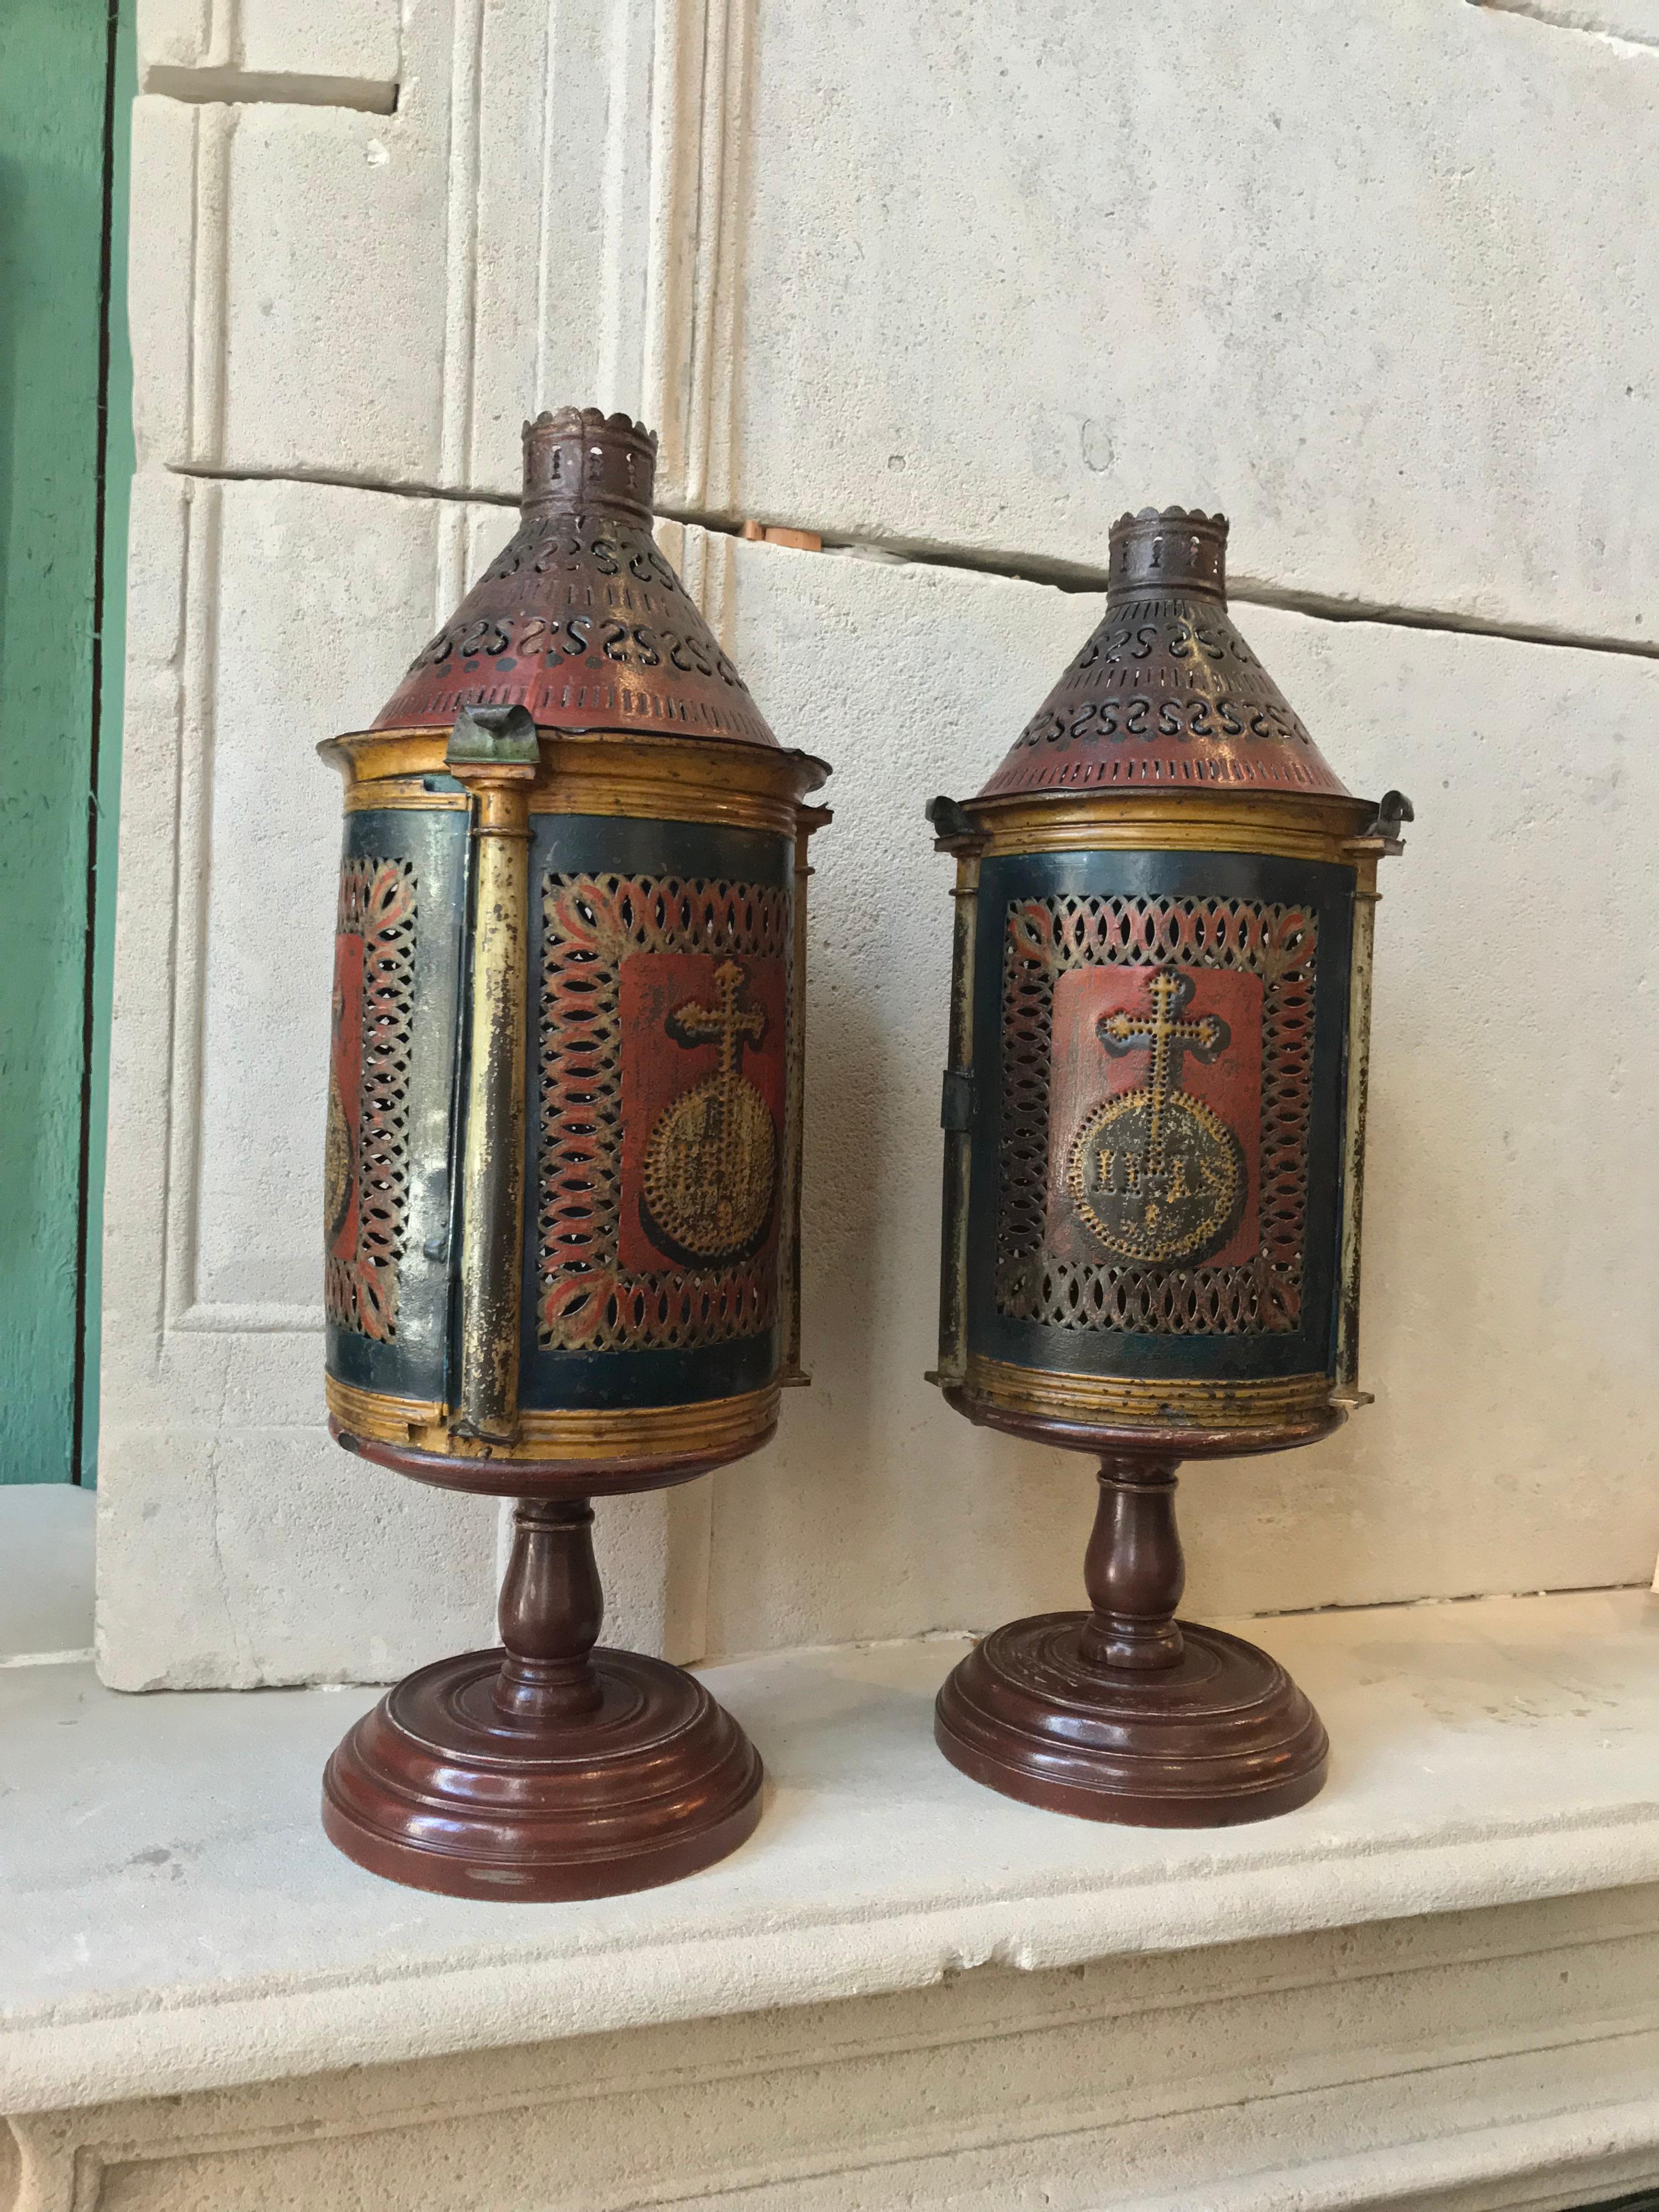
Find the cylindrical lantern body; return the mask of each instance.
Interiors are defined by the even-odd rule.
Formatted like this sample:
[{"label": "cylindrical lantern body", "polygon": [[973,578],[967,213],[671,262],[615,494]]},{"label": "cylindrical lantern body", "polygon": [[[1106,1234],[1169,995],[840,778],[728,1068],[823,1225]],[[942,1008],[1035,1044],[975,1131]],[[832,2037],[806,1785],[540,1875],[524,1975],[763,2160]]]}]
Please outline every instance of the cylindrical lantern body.
[{"label": "cylindrical lantern body", "polygon": [[[1402,801],[1367,804],[1347,793],[1226,612],[1224,518],[1172,509],[1124,517],[1112,532],[1107,614],[978,797],[930,810],[941,843],[958,861],[951,1030],[943,1115],[946,1138],[939,1383],[972,1419],[1103,1455],[1103,1509],[1088,1565],[1092,1616],[1052,1615],[999,1632],[952,1678],[939,1702],[939,1741],[969,1772],[1035,1801],[1115,1820],[1237,1820],[1301,1802],[1323,1778],[1324,1738],[1305,1698],[1254,1648],[1171,1621],[1182,1582],[1171,1500],[1178,1458],[1265,1450],[1324,1435],[1355,1401],[1362,1161],[1376,862],[1396,841]],[[1156,1725],[1178,1711],[1221,1727],[1218,1736]],[[1220,1724],[1231,1705],[1259,1710],[1260,1729]],[[1078,1704],[1099,1723],[1091,1752]]]},{"label": "cylindrical lantern body", "polygon": [[[649,520],[652,444],[625,417],[548,416],[528,428],[526,520],[511,544],[425,651],[373,732],[334,742],[349,778],[334,994],[326,1228],[327,1393],[339,1429],[356,1438],[459,1460],[592,1462],[602,1487],[643,1462],[729,1458],[753,1447],[775,1421],[779,1388],[795,1366],[794,1161],[800,1129],[798,887],[805,884],[804,842],[821,817],[801,804],[823,768],[782,750],[653,541]],[[522,933],[521,945],[496,944],[508,987],[521,994],[522,1081],[490,1080],[491,1051],[513,1054],[479,1005],[498,982],[489,973],[492,932]],[[517,761],[497,758],[514,708],[534,730]],[[478,762],[456,757],[456,718],[477,715]],[[502,1154],[517,1151],[516,1202]]]},{"label": "cylindrical lantern body", "polygon": [[694,1679],[658,1660],[595,1646],[602,1611],[588,1499],[678,1481],[753,1451],[774,1430],[782,1385],[799,1380],[799,1210],[807,836],[827,816],[805,804],[824,765],[780,745],[651,534],[655,439],[626,417],[568,409],[526,425],[523,520],[513,539],[417,659],[374,727],[325,745],[347,781],[334,986],[325,1208],[326,1395],[333,1431],[353,1451],[422,1481],[520,1498],[497,1650],[441,1662],[402,1682],[338,1747],[325,1778],[324,1824],[343,1850],[394,1880],[465,1895],[538,1899],[603,1894],[676,1878],[733,1849],[758,1818],[760,1764],[740,1729]]},{"label": "cylindrical lantern body", "polygon": [[1222,520],[1174,510],[1119,523],[1106,618],[979,797],[934,817],[959,860],[955,993],[960,1016],[946,1085],[947,1189],[940,1381],[985,1417],[1164,1434],[1225,1431],[1267,1443],[1327,1417],[1354,1384],[1360,1177],[1376,862],[1392,836],[1376,806],[1347,795],[1228,617],[1221,591]]}]

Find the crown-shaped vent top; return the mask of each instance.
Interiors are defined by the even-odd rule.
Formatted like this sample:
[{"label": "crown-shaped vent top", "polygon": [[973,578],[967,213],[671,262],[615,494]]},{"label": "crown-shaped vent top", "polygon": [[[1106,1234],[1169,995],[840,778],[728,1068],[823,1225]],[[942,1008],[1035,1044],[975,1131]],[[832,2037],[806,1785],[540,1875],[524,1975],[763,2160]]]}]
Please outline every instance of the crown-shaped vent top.
[{"label": "crown-shaped vent top", "polygon": [[987,801],[1048,791],[1237,791],[1349,796],[1305,728],[1230,618],[1225,599],[1226,517],[1174,507],[1123,515],[1111,528],[1105,615],[978,797]]},{"label": "crown-shaped vent top", "polygon": [[569,407],[542,413],[524,426],[522,520],[514,536],[416,659],[374,726],[381,729],[447,728],[463,708],[526,707],[538,727],[569,734],[618,733],[776,745],[777,740],[651,532],[657,436],[628,416]]},{"label": "crown-shaped vent top", "polygon": [[523,426],[524,471],[523,508],[526,513],[558,511],[574,513],[598,505],[648,517],[652,512],[658,436],[623,412],[605,416],[599,410],[568,408],[545,411]]}]

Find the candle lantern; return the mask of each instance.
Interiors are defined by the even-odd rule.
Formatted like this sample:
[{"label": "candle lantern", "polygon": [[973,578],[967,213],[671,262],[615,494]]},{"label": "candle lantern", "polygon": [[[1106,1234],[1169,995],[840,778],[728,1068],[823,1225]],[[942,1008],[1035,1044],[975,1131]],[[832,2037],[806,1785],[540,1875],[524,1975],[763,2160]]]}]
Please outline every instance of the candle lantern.
[{"label": "candle lantern", "polygon": [[1316,1711],[1281,1668],[1249,1643],[1174,1619],[1184,1578],[1173,1504],[1178,1462],[1304,1444],[1329,1432],[1364,1396],[1355,1389],[1362,1164],[1376,867],[1412,811],[1397,793],[1370,804],[1349,795],[1227,615],[1224,518],[1176,509],[1125,516],[1111,531],[1106,616],[977,798],[928,809],[940,847],[957,860],[951,1036],[942,1116],[946,1137],[939,1385],[976,1423],[1097,1455],[1101,1493],[1084,1573],[1091,1610],[1026,1619],[994,1631],[952,1672],[937,1701],[936,1740],[970,1777],[1029,1802],[1098,1819],[1149,1825],[1204,1825],[1261,1818],[1304,1802],[1323,1783],[1328,1741]]},{"label": "candle lantern", "polygon": [[325,1184],[326,1392],[331,1431],[349,1450],[422,1482],[519,1499],[500,1608],[501,1647],[427,1666],[393,1688],[339,1745],[325,1775],[323,1824],[335,1844],[371,1870],[428,1890],[528,1900],[606,1894],[675,1879],[734,1849],[757,1820],[760,1762],[737,1724],[689,1674],[650,1657],[596,1647],[603,1606],[590,1538],[592,1497],[674,1484],[756,1449],[775,1430],[781,1387],[799,1375],[798,1237],[807,836],[828,815],[805,804],[826,769],[780,745],[651,534],[655,438],[623,416],[567,409],[526,425],[523,515],[517,533],[415,663],[374,728],[325,744],[347,785],[336,946]]}]

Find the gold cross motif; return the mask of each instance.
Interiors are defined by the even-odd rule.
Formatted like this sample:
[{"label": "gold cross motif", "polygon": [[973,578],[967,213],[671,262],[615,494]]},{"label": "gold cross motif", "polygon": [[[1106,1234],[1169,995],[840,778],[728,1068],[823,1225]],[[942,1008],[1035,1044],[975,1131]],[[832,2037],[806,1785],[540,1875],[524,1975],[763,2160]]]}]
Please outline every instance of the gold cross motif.
[{"label": "gold cross motif", "polygon": [[1100,1017],[1095,1025],[1100,1043],[1113,1058],[1144,1048],[1151,1062],[1146,1085],[1109,1095],[1089,1114],[1072,1142],[1067,1185],[1081,1217],[1108,1249],[1121,1258],[1157,1264],[1200,1258],[1225,1245],[1245,1199],[1245,1165],[1237,1135],[1212,1108],[1181,1089],[1183,1060],[1188,1056],[1213,1061],[1231,1042],[1229,1024],[1218,1015],[1185,1017],[1196,986],[1191,975],[1173,966],[1145,974],[1150,1011],[1139,1015],[1122,1009]]},{"label": "gold cross motif", "polygon": [[744,985],[744,970],[729,959],[716,969],[713,979],[716,1004],[708,1007],[690,1001],[675,1010],[671,1018],[672,1030],[687,1044],[717,1040],[720,1050],[719,1074],[723,1085],[738,1075],[744,1042],[757,1045],[765,1031],[766,1016],[761,1008],[740,1009],[738,1003]]},{"label": "gold cross motif", "polygon": [[1149,1077],[1150,1120],[1145,1167],[1151,1173],[1161,1173],[1164,1164],[1165,1109],[1170,1093],[1179,1091],[1182,1058],[1188,1051],[1206,1063],[1212,1061],[1231,1041],[1227,1023],[1210,1013],[1190,1020],[1179,1018],[1195,991],[1192,978],[1176,969],[1157,970],[1149,985],[1153,1009],[1149,1016],[1135,1017],[1120,1010],[1100,1018],[1097,1032],[1108,1052],[1118,1058],[1140,1045],[1152,1054]]},{"label": "gold cross motif", "polygon": [[776,1139],[769,1109],[763,1095],[741,1072],[743,1050],[760,1045],[769,1022],[763,1007],[739,1006],[747,980],[742,966],[727,958],[713,972],[713,1005],[688,1000],[672,1011],[665,1024],[669,1036],[684,1048],[711,1042],[718,1045],[718,1069],[689,1089],[660,1116],[648,1139],[643,1170],[642,1207],[648,1229],[659,1243],[700,1263],[755,1249],[766,1231],[775,1182]]}]

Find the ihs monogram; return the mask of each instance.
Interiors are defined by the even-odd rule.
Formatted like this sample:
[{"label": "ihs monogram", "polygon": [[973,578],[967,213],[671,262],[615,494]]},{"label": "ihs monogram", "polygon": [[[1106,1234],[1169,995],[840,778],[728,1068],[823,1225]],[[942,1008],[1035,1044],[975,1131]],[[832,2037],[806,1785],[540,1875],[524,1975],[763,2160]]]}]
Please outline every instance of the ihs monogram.
[{"label": "ihs monogram", "polygon": [[740,1006],[745,983],[744,969],[727,959],[714,971],[714,1006],[687,1001],[668,1015],[667,1034],[688,1048],[714,1041],[719,1047],[719,1067],[667,1108],[653,1129],[645,1153],[641,1208],[648,1228],[659,1242],[696,1260],[722,1260],[755,1249],[764,1235],[770,1211],[775,1170],[775,1132],[765,1099],[740,1071],[743,1048],[760,1045],[768,1023],[763,1009]]},{"label": "ihs monogram", "polygon": [[1089,1115],[1072,1146],[1068,1178],[1072,1196],[1092,1231],[1112,1252],[1140,1262],[1201,1259],[1224,1246],[1237,1222],[1245,1196],[1245,1165],[1237,1137],[1218,1114],[1180,1088],[1183,1059],[1213,1062],[1231,1041],[1227,1023],[1213,1014],[1182,1018],[1195,988],[1191,975],[1170,966],[1155,971],[1148,981],[1151,1012],[1143,1017],[1120,1011],[1101,1017],[1095,1028],[1102,1045],[1113,1058],[1142,1048],[1151,1056],[1146,1085],[1111,1097]]}]

